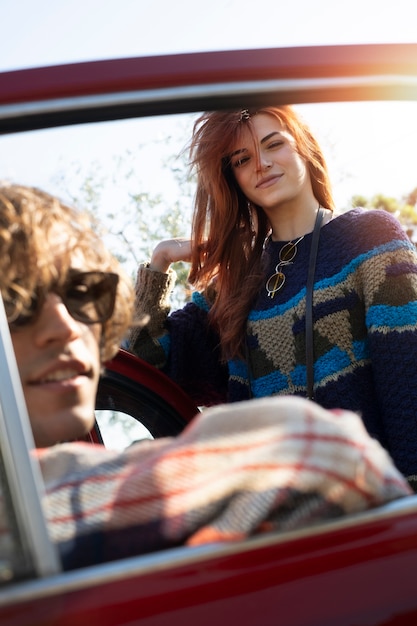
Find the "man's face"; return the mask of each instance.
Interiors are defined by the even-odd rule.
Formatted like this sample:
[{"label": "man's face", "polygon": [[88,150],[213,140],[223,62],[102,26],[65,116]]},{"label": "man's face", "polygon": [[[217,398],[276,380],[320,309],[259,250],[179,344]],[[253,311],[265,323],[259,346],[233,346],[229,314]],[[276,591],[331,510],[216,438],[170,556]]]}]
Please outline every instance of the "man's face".
[{"label": "man's face", "polygon": [[94,423],[94,413],[96,393],[100,372],[99,344],[101,332],[101,323],[87,324],[74,320],[59,295],[49,292],[38,315],[31,322],[19,328],[10,330],[22,385],[35,441],[36,447],[45,447],[84,436],[90,431]]}]

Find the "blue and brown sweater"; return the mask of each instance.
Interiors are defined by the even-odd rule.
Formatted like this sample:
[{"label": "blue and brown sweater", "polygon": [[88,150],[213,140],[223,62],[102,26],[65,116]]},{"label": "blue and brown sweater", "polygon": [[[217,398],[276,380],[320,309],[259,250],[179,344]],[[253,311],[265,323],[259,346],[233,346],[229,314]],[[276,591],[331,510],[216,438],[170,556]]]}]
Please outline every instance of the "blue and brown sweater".
[{"label": "blue and brown sweater", "polygon": [[[398,221],[385,211],[354,209],[337,217],[322,227],[316,265],[313,304],[314,336],[314,391],[316,401],[325,408],[346,408],[360,414],[369,433],[378,439],[390,453],[399,469],[407,476],[417,475],[417,253]],[[150,314],[151,321],[144,329],[131,333],[129,350],[162,369],[202,405],[274,395],[306,395],[305,322],[306,285],[312,233],[299,242],[293,263],[284,268],[286,279],[283,289],[271,299],[262,285],[247,322],[247,359],[221,364],[217,336],[207,325],[208,306],[203,294],[195,293],[191,303],[169,315],[169,293],[172,287],[173,274],[161,274],[142,267],[138,271],[136,311]],[[265,251],[266,259],[265,282],[275,269],[283,242],[269,241]]]}]

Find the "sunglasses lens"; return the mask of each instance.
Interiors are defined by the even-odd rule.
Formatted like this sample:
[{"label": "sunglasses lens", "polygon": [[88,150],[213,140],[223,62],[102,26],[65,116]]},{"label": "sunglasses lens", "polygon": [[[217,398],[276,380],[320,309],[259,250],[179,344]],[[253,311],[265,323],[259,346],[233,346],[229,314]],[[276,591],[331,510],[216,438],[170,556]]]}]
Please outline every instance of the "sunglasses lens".
[{"label": "sunglasses lens", "polygon": [[15,329],[22,327],[30,323],[33,318],[37,313],[39,306],[39,299],[37,295],[34,295],[31,300],[30,304],[26,312],[16,316],[15,308],[16,306],[15,302],[11,302],[7,300],[3,300],[4,305],[7,319],[9,323],[10,328]]},{"label": "sunglasses lens", "polygon": [[70,314],[77,320],[87,324],[98,323],[103,323],[109,319],[113,313],[115,302],[118,280],[118,274],[99,272],[86,272],[77,274],[71,277],[66,286],[63,300]]},{"label": "sunglasses lens", "polygon": [[282,288],[285,282],[285,276],[282,272],[278,271],[272,275],[268,280],[266,284],[267,295],[271,298]]},{"label": "sunglasses lens", "polygon": [[291,262],[294,258],[297,252],[297,248],[295,244],[291,242],[285,245],[284,245],[280,252],[279,256],[281,262],[287,262],[285,263]]}]

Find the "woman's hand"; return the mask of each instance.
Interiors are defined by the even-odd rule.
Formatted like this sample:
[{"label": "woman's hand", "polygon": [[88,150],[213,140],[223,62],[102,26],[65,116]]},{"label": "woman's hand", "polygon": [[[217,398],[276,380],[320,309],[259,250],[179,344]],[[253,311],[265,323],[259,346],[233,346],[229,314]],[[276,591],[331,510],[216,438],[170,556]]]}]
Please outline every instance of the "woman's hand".
[{"label": "woman's hand", "polygon": [[171,263],[182,261],[185,262],[190,262],[191,258],[191,240],[180,238],[175,239],[165,240],[157,244],[152,254],[149,269],[150,269],[165,273],[167,272]]}]

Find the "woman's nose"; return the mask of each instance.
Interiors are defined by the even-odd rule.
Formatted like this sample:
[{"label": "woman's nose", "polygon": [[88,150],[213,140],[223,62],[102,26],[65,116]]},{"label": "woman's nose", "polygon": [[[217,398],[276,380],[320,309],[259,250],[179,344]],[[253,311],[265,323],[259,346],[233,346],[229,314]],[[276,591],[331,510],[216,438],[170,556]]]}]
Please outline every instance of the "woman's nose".
[{"label": "woman's nose", "polygon": [[259,155],[259,161],[258,165],[260,170],[264,170],[268,169],[272,166],[272,162],[270,158],[269,158],[267,154],[261,152]]}]

